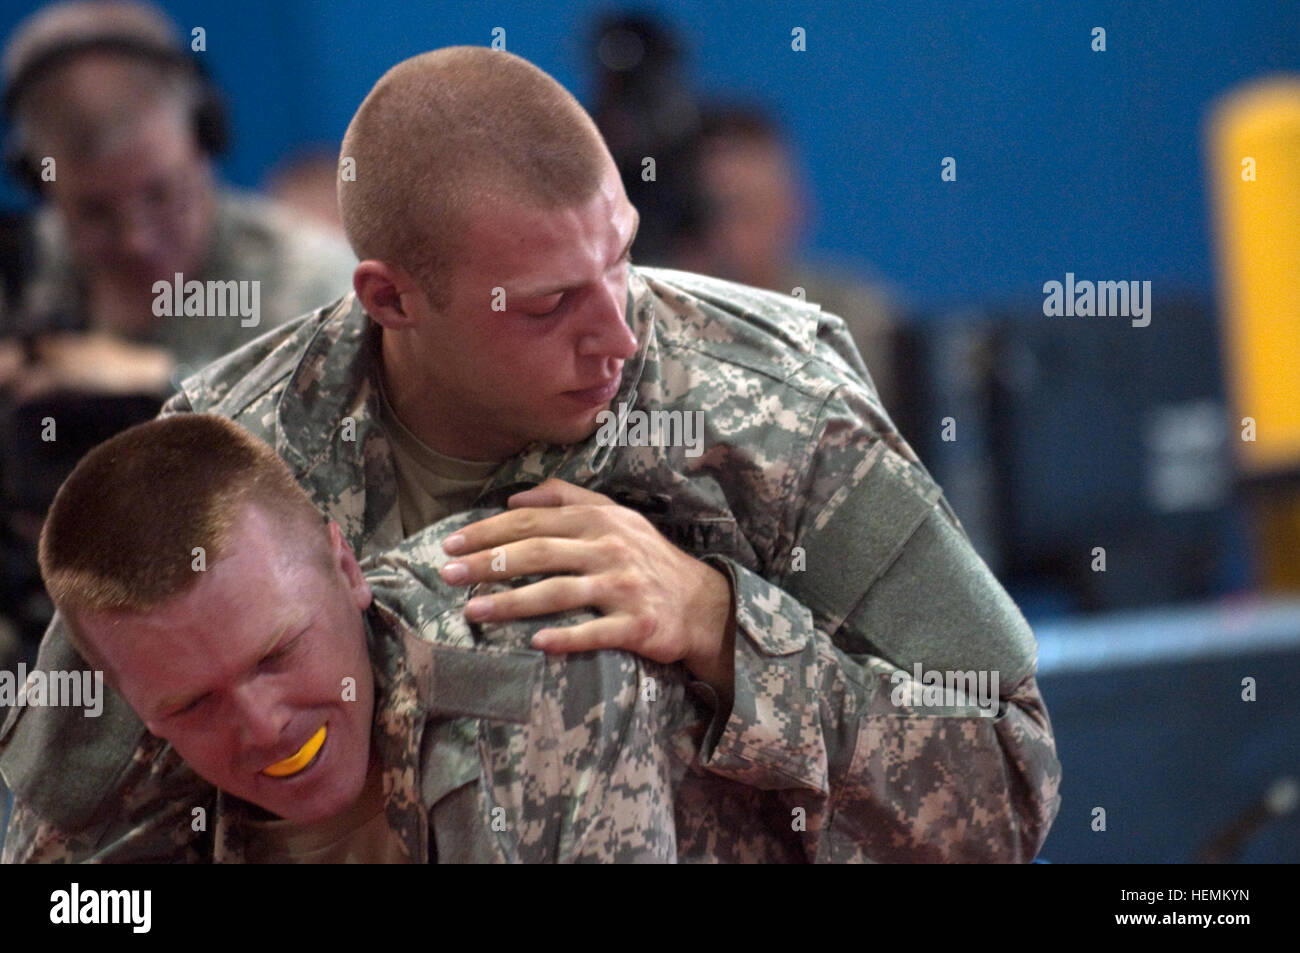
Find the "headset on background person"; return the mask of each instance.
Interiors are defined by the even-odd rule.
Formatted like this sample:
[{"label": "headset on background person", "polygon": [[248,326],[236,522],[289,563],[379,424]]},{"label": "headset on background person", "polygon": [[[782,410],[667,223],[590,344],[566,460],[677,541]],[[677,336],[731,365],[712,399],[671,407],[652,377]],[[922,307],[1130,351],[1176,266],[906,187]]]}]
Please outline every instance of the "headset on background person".
[{"label": "headset on background person", "polygon": [[187,74],[196,91],[192,122],[197,143],[206,154],[213,157],[223,154],[229,147],[230,131],[224,99],[202,63],[179,47],[139,36],[107,31],[101,35],[80,37],[42,49],[27,62],[20,65],[5,87],[2,100],[3,114],[11,129],[4,150],[4,163],[9,174],[28,188],[39,194],[42,182],[37,162],[29,154],[17,131],[16,113],[22,96],[44,76],[70,58],[89,52],[112,52],[134,57]]}]

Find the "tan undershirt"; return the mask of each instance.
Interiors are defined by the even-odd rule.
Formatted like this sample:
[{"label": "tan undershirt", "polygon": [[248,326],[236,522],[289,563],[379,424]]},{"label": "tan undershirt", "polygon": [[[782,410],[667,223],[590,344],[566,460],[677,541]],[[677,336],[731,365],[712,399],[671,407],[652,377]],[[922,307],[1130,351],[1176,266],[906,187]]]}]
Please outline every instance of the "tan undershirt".
[{"label": "tan undershirt", "polygon": [[404,426],[391,406],[381,381],[379,388],[380,406],[380,422],[392,446],[399,494],[399,506],[404,535],[409,536],[442,518],[470,508],[478,495],[501,464],[493,461],[466,461],[441,454],[429,448]]},{"label": "tan undershirt", "polygon": [[382,773],[377,762],[372,762],[362,793],[353,805],[334,817],[318,823],[304,825],[285,820],[247,821],[248,860],[255,863],[409,863],[409,858],[387,823],[382,785]]}]

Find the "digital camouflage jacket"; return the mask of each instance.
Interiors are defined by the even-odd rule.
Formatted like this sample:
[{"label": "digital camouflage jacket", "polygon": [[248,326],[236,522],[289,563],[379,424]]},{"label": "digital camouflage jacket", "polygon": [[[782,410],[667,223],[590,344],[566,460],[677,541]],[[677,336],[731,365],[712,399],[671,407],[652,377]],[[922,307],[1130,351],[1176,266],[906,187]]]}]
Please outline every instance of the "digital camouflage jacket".
[{"label": "digital camouflage jacket", "polygon": [[[628,321],[640,343],[613,403],[648,412],[703,412],[703,447],[644,445],[634,414],[619,418],[619,440],[599,432],[580,445],[528,447],[496,472],[475,506],[502,507],[509,494],[553,476],[596,490],[642,512],[669,540],[729,575],[736,612],[735,699],[729,710],[706,704],[707,725],[674,792],[675,855],[679,861],[1028,861],[1038,852],[1059,807],[1060,768],[1046,710],[1035,681],[1036,645],[1024,618],[972,548],[939,489],[883,411],[842,321],[798,299],[684,272],[630,267]],[[364,558],[391,550],[403,541],[391,451],[377,419],[375,326],[352,296],[274,330],[188,379],[163,412],[215,412],[231,417],[275,448],[313,499]],[[130,813],[165,803],[194,803],[194,776],[148,767],[148,735],[119,697],[108,692],[102,717],[84,720],[79,711],[31,708],[12,711],[0,735],[0,768],[17,799],[4,853],[14,860],[114,858],[113,843],[129,856]],[[905,688],[918,664],[928,673],[997,673],[1001,699],[994,717],[984,717],[961,697],[923,704]],[[42,647],[42,667],[83,668],[56,620]]]}]

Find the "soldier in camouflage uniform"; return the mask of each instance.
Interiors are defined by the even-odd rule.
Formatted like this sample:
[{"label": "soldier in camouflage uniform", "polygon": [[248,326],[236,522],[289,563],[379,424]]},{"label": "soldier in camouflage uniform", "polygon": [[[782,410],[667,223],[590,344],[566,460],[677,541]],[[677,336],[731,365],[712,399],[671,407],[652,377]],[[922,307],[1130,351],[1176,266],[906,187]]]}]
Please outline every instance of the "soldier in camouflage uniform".
[{"label": "soldier in camouflage uniform", "polygon": [[[681,671],[617,651],[548,656],[517,641],[518,626],[470,625],[464,617],[465,590],[444,583],[441,539],[489,513],[471,510],[437,523],[358,567],[334,531],[324,532],[309,502],[271,451],[221,416],[178,415],[130,429],[92,451],[65,484],[51,511],[41,550],[46,582],[62,611],[79,620],[80,644],[149,725],[152,735],[135,751],[125,784],[142,792],[161,784],[156,799],[115,804],[114,816],[63,844],[68,856],[95,860],[243,862],[672,861],[675,856],[672,792],[689,759],[671,749],[689,711]],[[119,535],[96,556],[81,547],[80,527],[89,521]],[[319,723],[318,744],[278,761]],[[190,547],[201,542],[210,560],[195,572]],[[554,625],[580,621],[583,613],[552,617]],[[147,512],[166,514],[141,532]],[[284,633],[267,647],[266,632]]]},{"label": "soldier in camouflage uniform", "polygon": [[[175,25],[155,7],[131,2],[86,2],[53,5],[27,18],[9,39],[4,54],[5,111],[15,128],[13,169],[46,200],[33,221],[20,282],[0,304],[0,333],[22,337],[103,331],[124,343],[162,350],[176,361],[174,382],[277,324],[334,299],[346,290],[355,259],[345,244],[322,230],[302,226],[285,210],[262,199],[232,192],[215,184],[211,161],[227,139],[220,96],[178,40]],[[165,312],[159,308],[156,281],[172,284],[178,271],[183,282],[244,282],[259,287],[258,318],[230,313],[229,301],[212,300],[224,314],[203,314],[177,312],[168,293]],[[175,389],[165,376],[157,384],[161,397]],[[125,346],[113,355],[127,362],[135,353]]]},{"label": "soldier in camouflage uniform", "polygon": [[[8,164],[43,200],[34,214],[0,218],[0,561],[0,631],[13,621],[23,643],[11,652],[0,634],[0,665],[9,666],[37,644],[50,619],[35,563],[35,537],[54,490],[87,448],[122,428],[154,416],[182,378],[275,326],[345,293],[355,260],[344,241],[294,221],[288,212],[258,197],[232,192],[215,181],[212,159],[223,139],[219,93],[199,74],[167,16],[143,4],[90,2],[52,5],[28,17],[8,38],[3,59],[4,107],[10,128],[6,146]],[[204,289],[178,308],[172,290],[179,277],[182,288]],[[57,440],[38,426],[46,418],[58,422]]]},{"label": "soldier in camouflage uniform", "polygon": [[[570,443],[533,442],[504,461],[472,498],[474,507],[500,508],[518,491],[561,480],[642,514],[662,537],[727,579],[734,632],[727,683],[701,678],[690,686],[706,702],[707,726],[675,794],[676,857],[684,861],[1030,861],[1040,847],[1059,807],[1060,768],[1045,707],[1035,681],[1036,646],[1029,626],[972,548],[938,488],[886,415],[842,320],[792,298],[698,275],[626,265],[617,273],[627,284],[618,317],[633,340],[610,406],[654,414],[703,414],[698,448],[645,439],[644,419],[618,413],[613,435],[603,429]],[[391,550],[414,530],[404,526],[392,430],[383,423],[383,385],[392,383],[384,327],[355,294],[272,332],[186,381],[164,413],[196,411],[228,415],[276,449],[299,483],[363,558]],[[106,823],[116,804],[159,802],[185,786],[177,778],[128,777],[115,787],[80,783],[85,778],[119,777],[144,738],[140,722],[110,693],[103,716],[91,727],[46,708],[11,713],[0,733],[0,769],[17,794],[12,860],[88,856],[74,839],[90,822]],[[891,688],[918,664],[930,671],[997,672],[1001,692],[995,716],[986,718],[966,705],[896,705]],[[43,667],[76,667],[77,659],[57,621],[42,646]],[[59,765],[40,771],[38,751],[63,751]],[[538,628],[537,620],[521,620],[521,641]],[[458,535],[484,534],[482,521]]]}]

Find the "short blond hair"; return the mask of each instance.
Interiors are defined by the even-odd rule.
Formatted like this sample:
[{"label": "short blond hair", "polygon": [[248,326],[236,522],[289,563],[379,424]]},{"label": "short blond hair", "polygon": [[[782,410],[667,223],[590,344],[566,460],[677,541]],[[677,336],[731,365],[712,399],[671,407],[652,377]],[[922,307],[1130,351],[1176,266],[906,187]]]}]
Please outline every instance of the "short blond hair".
[{"label": "short blond hair", "polygon": [[194,569],[195,547],[202,547],[206,567],[221,559],[230,542],[232,529],[245,508],[252,504],[286,530],[283,537],[302,549],[305,558],[330,567],[331,552],[323,518],[274,451],[235,423],[217,415],[181,414],[136,425],[94,448],[78,464],[56,494],[39,541],[39,562],[46,589],[72,630],[74,644],[86,654],[75,629],[78,613],[110,611],[146,612],[181,596],[196,584],[201,574]]},{"label": "short blond hair", "polygon": [[[359,260],[376,259],[401,267],[421,280],[435,305],[445,306],[466,212],[500,199],[520,200],[543,209],[579,206],[594,195],[611,160],[598,128],[575,98],[548,74],[515,54],[479,47],[459,46],[427,52],[401,62],[385,73],[366,97],[347,129],[340,154],[339,204],[346,235]],[[356,180],[348,175],[350,161]]]}]

